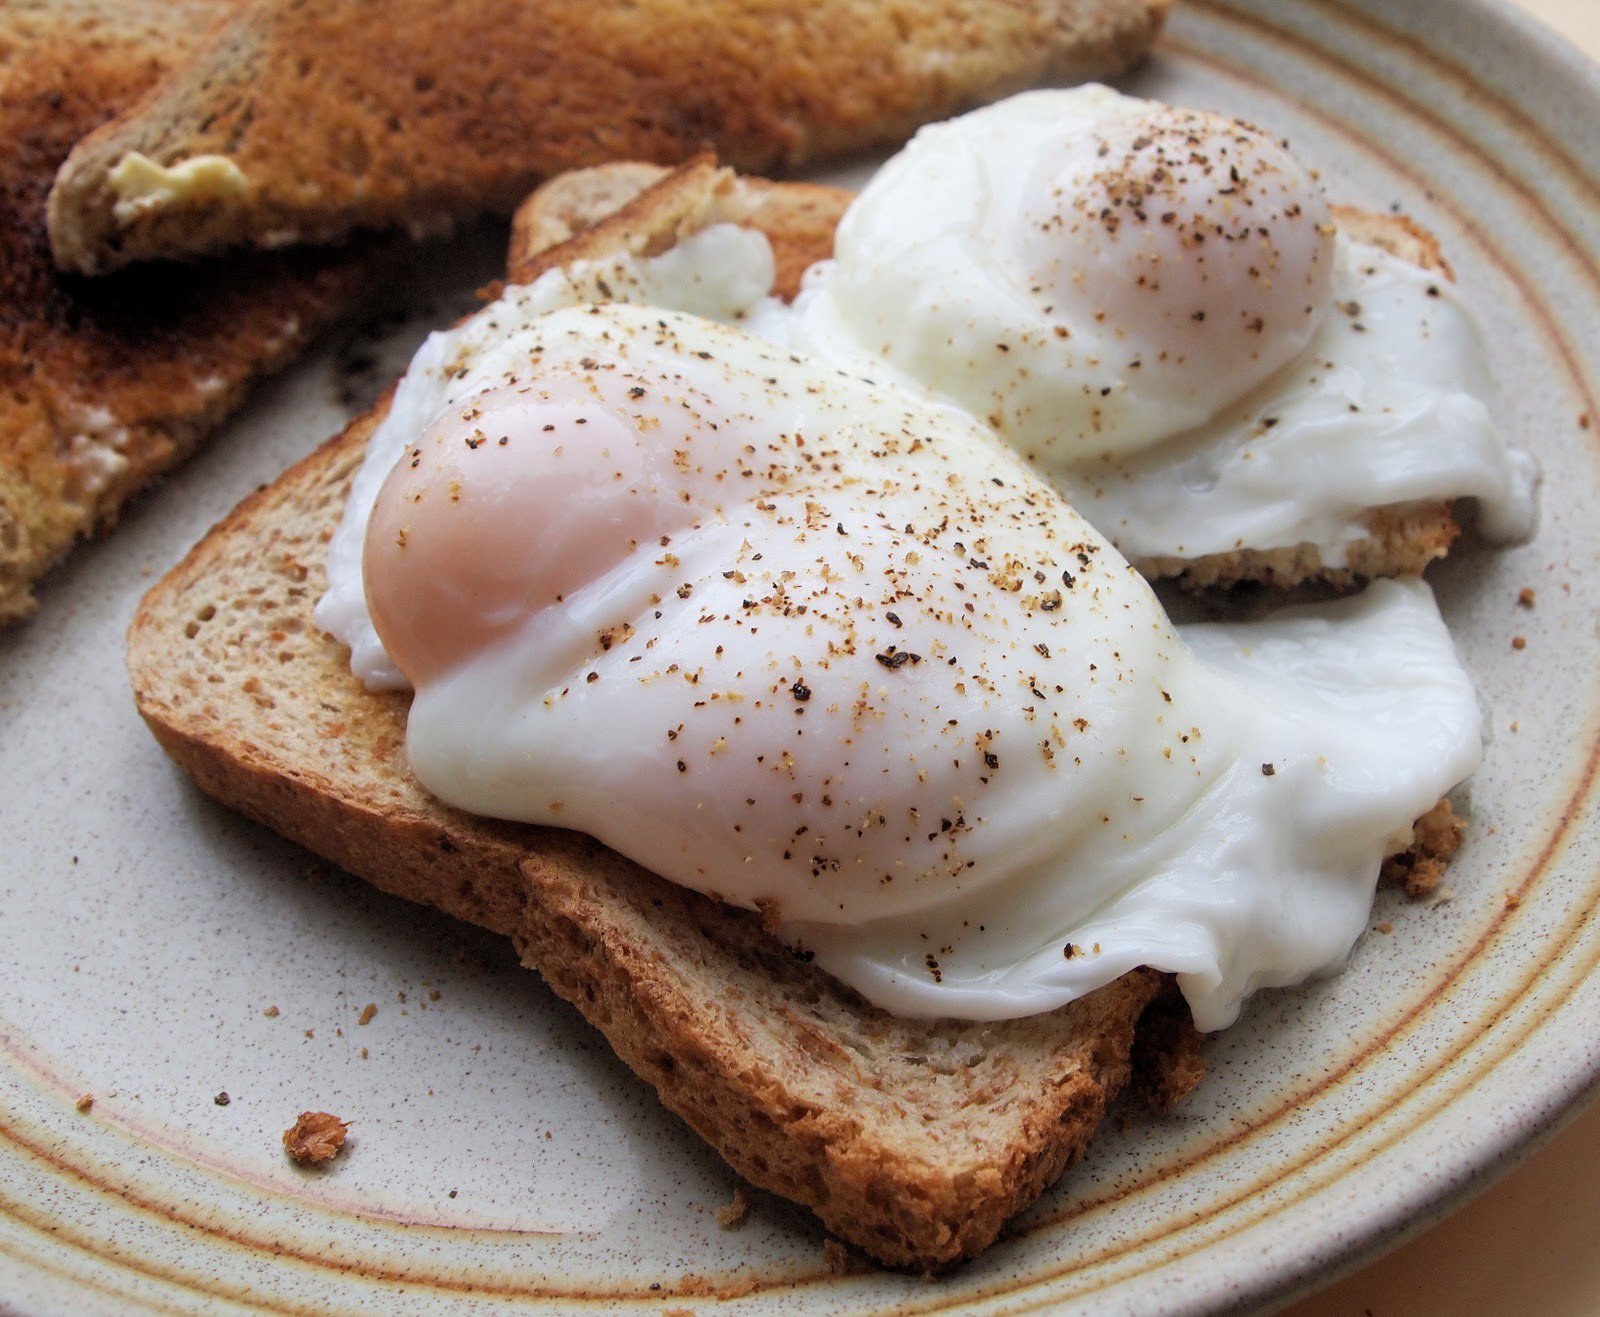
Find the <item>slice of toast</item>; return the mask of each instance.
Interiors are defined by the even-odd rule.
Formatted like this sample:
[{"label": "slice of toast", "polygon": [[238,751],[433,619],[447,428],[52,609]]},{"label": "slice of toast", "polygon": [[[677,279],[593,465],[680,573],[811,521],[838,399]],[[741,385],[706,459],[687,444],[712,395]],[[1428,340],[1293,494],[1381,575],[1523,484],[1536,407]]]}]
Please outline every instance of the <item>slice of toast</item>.
[{"label": "slice of toast", "polygon": [[56,274],[43,221],[45,201],[56,168],[77,138],[134,101],[162,70],[176,65],[233,6],[230,0],[62,0],[49,4],[13,3],[0,10],[0,213],[0,626],[32,611],[34,583],[81,537],[108,526],[131,494],[184,456],[239,402],[251,381],[286,362],[315,329],[350,303],[371,263],[365,254],[319,251],[264,256],[190,269],[158,267],[95,283]]},{"label": "slice of toast", "polygon": [[[1145,1089],[1164,1102],[1178,1101],[1200,1077],[1196,1035],[1168,979],[1141,970],[1053,1013],[995,1024],[893,1018],[785,949],[752,916],[667,883],[580,835],[469,816],[435,802],[410,776],[403,741],[408,695],[369,691],[349,672],[347,651],[315,627],[311,609],[324,588],[324,554],[379,408],[241,505],[144,598],[129,632],[128,664],[139,709],[163,746],[205,791],[383,888],[513,937],[523,958],[603,1032],[619,1055],[743,1176],[812,1209],[831,1230],[886,1263],[935,1269],[976,1253],[1083,1153],[1111,1101],[1129,1080],[1142,1020],[1155,1042],[1138,1053]],[[762,223],[790,227],[823,197],[736,186],[730,175],[702,164],[678,173],[566,249],[566,256],[666,240],[689,206],[757,207]],[[518,250],[512,268],[532,269],[532,251]]]},{"label": "slice of toast", "polygon": [[432,227],[483,208],[512,208],[540,178],[603,160],[635,158],[677,163],[708,147],[742,170],[767,170],[900,140],[916,126],[1045,79],[1076,80],[1120,73],[1148,51],[1172,0],[916,0],[866,5],[850,0],[643,0],[625,5],[523,0],[391,0],[378,20],[368,0],[246,0],[237,18],[137,107],[80,143],[62,170],[49,204],[55,258],[63,269],[98,272],[138,259],[192,255],[242,243],[263,246],[332,239],[360,226]]},{"label": "slice of toast", "polygon": [[[1185,588],[1213,590],[1252,582],[1284,590],[1313,580],[1343,589],[1370,578],[1420,575],[1431,561],[1444,557],[1462,530],[1449,499],[1378,507],[1365,515],[1366,536],[1349,542],[1342,566],[1327,566],[1315,544],[1269,549],[1248,548],[1194,558],[1151,557],[1134,560],[1147,579],[1168,579]],[[852,197],[845,191],[813,185],[740,177],[689,189],[678,199],[669,239],[656,238],[662,246],[712,222],[729,222],[772,230],[778,270],[775,292],[792,298],[805,267],[831,255],[833,230]],[[611,242],[615,226],[604,225],[598,238],[586,239],[583,231],[622,212],[643,190],[659,183],[670,171],[638,161],[577,170],[550,181],[531,195],[514,218],[512,282],[530,282],[551,265],[587,254],[587,241]],[[1450,279],[1454,278],[1434,236],[1405,217],[1334,205],[1333,212],[1341,232]],[[636,230],[623,244],[636,255],[652,251],[641,244]],[[762,218],[767,210],[783,217],[776,225]],[[558,251],[550,246],[557,242],[572,244]]]},{"label": "slice of toast", "polygon": [[[903,1020],[885,1013],[781,946],[754,916],[669,884],[581,835],[470,816],[437,803],[410,776],[404,745],[408,694],[368,691],[348,670],[348,651],[316,628],[311,609],[323,591],[325,550],[383,405],[237,508],[144,598],[129,632],[128,665],[139,710],[165,749],[204,791],[389,891],[512,936],[524,960],[600,1029],[620,1056],[743,1176],[812,1209],[830,1229],[885,1263],[936,1269],[976,1253],[1084,1152],[1113,1097],[1131,1080],[1160,1107],[1180,1101],[1202,1077],[1197,1035],[1170,979],[1142,969],[1052,1013],[997,1023]],[[779,240],[809,227],[830,242],[817,217],[841,206],[843,194],[754,183],[699,161],[637,192],[631,166],[548,185],[520,215],[508,269],[517,281],[576,258],[664,249],[693,220],[744,218]],[[1444,802],[1419,824],[1412,851],[1389,862],[1394,882],[1443,864],[1459,839],[1459,827]],[[619,202],[593,227],[573,229],[582,196]]]}]

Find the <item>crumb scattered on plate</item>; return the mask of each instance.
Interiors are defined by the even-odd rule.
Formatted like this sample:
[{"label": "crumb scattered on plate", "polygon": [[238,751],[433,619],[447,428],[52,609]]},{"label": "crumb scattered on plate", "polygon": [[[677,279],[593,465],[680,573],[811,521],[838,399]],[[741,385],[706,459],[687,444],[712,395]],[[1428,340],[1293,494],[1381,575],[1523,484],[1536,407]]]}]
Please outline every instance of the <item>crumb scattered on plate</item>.
[{"label": "crumb scattered on plate", "polygon": [[716,1208],[715,1215],[718,1224],[727,1230],[741,1225],[747,1215],[750,1207],[750,1199],[744,1184],[735,1185],[731,1201]]},{"label": "crumb scattered on plate", "polygon": [[1459,848],[1465,831],[1465,824],[1446,800],[1442,801],[1414,824],[1412,846],[1406,851],[1383,861],[1380,881],[1404,885],[1407,895],[1415,899],[1430,895],[1437,889],[1450,860]]},{"label": "crumb scattered on plate", "polygon": [[294,1126],[284,1132],[282,1140],[288,1155],[299,1165],[317,1165],[327,1162],[337,1155],[344,1145],[349,1124],[328,1112],[301,1112]]}]

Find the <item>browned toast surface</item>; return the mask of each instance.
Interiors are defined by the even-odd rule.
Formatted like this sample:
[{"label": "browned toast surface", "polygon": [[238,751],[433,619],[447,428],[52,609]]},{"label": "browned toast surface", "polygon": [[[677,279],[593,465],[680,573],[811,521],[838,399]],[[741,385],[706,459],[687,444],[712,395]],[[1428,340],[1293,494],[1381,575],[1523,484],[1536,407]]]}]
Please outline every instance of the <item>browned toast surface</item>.
[{"label": "browned toast surface", "polygon": [[[740,169],[764,171],[902,139],[914,127],[1047,78],[1070,80],[1115,74],[1143,57],[1160,26],[1171,0],[919,0],[867,5],[854,0],[640,0],[621,6],[562,0],[391,0],[378,21],[368,0],[245,0],[237,17],[139,106],[79,144],[50,200],[55,258],[63,268],[97,272],[137,259],[334,238],[357,226],[429,226],[488,207],[511,208],[539,178],[613,158],[677,163],[707,148]],[[227,162],[206,192],[151,201],[122,172],[131,152],[165,168],[206,156]]]},{"label": "browned toast surface", "polygon": [[109,524],[129,495],[181,458],[237,403],[251,380],[280,365],[360,288],[363,257],[316,251],[265,256],[192,269],[153,267],[97,283],[58,275],[52,264],[43,214],[52,175],[77,138],[136,99],[160,73],[182,59],[232,6],[229,0],[177,0],[160,6],[105,0],[64,0],[50,4],[10,4],[0,14],[0,203],[0,625],[26,615],[33,607],[32,586],[79,538]]}]

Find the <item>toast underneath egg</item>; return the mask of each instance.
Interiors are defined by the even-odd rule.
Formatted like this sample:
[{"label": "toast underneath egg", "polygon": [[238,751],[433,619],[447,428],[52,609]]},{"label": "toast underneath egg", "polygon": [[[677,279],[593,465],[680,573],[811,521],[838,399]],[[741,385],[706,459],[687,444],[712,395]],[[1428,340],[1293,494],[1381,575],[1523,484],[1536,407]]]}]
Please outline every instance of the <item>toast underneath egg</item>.
[{"label": "toast underneath egg", "polygon": [[[576,833],[493,821],[445,807],[417,786],[403,745],[409,695],[368,691],[349,671],[347,650],[316,628],[311,609],[325,587],[324,552],[382,404],[221,522],[144,600],[130,629],[128,663],[139,709],[162,745],[204,791],[389,891],[511,936],[524,960],[603,1032],[620,1057],[743,1176],[811,1209],[828,1229],[885,1263],[935,1269],[975,1254],[1083,1153],[1115,1095],[1131,1082],[1163,1107],[1182,1098],[1201,1077],[1196,1035],[1168,978],[1142,969],[1053,1012],[998,1023],[902,1020],[872,1006],[770,936],[760,918],[672,885]],[[700,162],[655,182],[632,166],[572,177],[550,186],[520,215],[508,269],[513,282],[579,258],[659,250],[712,217],[750,223],[770,234],[781,254],[800,232],[824,255],[843,193],[745,181]],[[1445,860],[1459,837],[1444,806],[1390,875]],[[789,288],[804,260],[781,258]],[[604,205],[607,215],[560,244]]]}]

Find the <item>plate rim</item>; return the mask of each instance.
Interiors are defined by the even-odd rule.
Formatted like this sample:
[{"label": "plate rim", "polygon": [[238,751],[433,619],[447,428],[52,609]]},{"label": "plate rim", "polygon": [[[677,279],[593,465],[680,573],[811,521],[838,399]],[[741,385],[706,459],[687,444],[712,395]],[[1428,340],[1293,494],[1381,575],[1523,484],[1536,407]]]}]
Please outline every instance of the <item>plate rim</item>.
[{"label": "plate rim", "polygon": [[[1574,1055],[1560,1073],[1561,1083],[1543,1092],[1554,1098],[1532,1121],[1498,1143],[1480,1143],[1463,1182],[1444,1181],[1420,1194],[1420,1203],[1407,1210],[1407,1226],[1397,1234],[1379,1222],[1363,1237],[1353,1239],[1313,1273],[1304,1272],[1303,1261],[1287,1256],[1257,1277],[1254,1285],[1217,1290],[1209,1296],[1190,1292],[1197,1309],[1287,1300],[1323,1287],[1427,1229],[1514,1168],[1554,1136],[1596,1098],[1600,1074],[1600,1054]],[[1475,21],[1499,24],[1506,40],[1528,43],[1564,66],[1576,82],[1586,82],[1593,109],[1600,110],[1600,66],[1536,20],[1501,0],[1455,0],[1456,7]],[[1386,7],[1381,0],[1297,0],[1294,7],[1365,14],[1371,23],[1373,11],[1420,8],[1415,4]],[[1188,0],[1194,8],[1227,14],[1252,12],[1264,6],[1245,0]],[[1124,1298],[1123,1282],[1092,1292],[1092,1299]],[[1040,1283],[1029,1281],[1008,1290],[1007,1295],[1026,1301]],[[1586,794],[1592,792],[1598,746],[1591,746]],[[6,1274],[7,1258],[0,1250],[0,1275]],[[1146,1270],[1128,1284],[1159,1274]],[[1130,1288],[1124,1296],[1136,1297]]]}]

